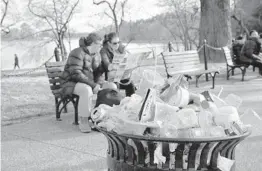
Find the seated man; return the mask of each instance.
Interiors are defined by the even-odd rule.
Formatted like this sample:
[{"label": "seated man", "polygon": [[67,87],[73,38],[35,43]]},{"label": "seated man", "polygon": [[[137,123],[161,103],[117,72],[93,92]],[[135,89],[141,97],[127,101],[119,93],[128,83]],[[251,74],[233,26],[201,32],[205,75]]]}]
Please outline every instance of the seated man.
[{"label": "seated man", "polygon": [[235,40],[233,44],[233,49],[232,47],[234,56],[234,62],[237,64],[241,63],[240,62],[240,58],[241,50],[245,42],[245,40],[243,36],[241,35],[239,36],[238,36],[236,40]]},{"label": "seated man", "polygon": [[62,93],[65,95],[70,95],[74,94],[79,95],[78,109],[80,120],[79,127],[82,132],[86,133],[91,131],[91,126],[90,128],[89,121],[90,113],[92,105],[92,99],[93,93],[97,93],[101,89],[101,85],[95,82],[93,75],[93,71],[98,67],[101,61],[95,54],[99,53],[101,46],[101,38],[97,34],[91,33],[86,37],[84,37],[79,40],[79,48],[73,49],[70,53],[63,72],[61,76],[61,80]]},{"label": "seated man", "polygon": [[260,52],[261,48],[261,44],[259,40],[259,36],[257,31],[253,30],[250,34],[250,38],[247,40],[246,41],[241,51],[240,58],[240,63],[243,64],[249,64],[251,65],[259,68],[259,74],[262,75],[262,56]]}]

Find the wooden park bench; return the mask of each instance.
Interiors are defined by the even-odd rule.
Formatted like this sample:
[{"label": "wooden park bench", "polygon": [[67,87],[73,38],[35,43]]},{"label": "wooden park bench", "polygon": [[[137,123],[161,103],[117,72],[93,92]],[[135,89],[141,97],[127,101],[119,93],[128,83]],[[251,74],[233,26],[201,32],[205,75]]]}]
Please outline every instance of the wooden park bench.
[{"label": "wooden park bench", "polygon": [[199,79],[203,74],[207,74],[211,76],[212,78],[212,88],[216,87],[215,86],[215,80],[216,74],[219,74],[219,71],[216,69],[210,69],[206,70],[204,69],[204,65],[200,63],[199,57],[197,51],[186,51],[184,52],[165,52],[161,53],[164,64],[166,71],[167,77],[172,77],[173,75],[182,74],[188,78],[188,79],[192,79],[192,76],[196,77],[196,87],[199,87],[198,83]]},{"label": "wooden park bench", "polygon": [[58,121],[62,121],[61,120],[60,116],[62,111],[67,112],[67,105],[70,101],[73,104],[75,112],[75,119],[74,124],[77,125],[78,125],[78,104],[79,96],[73,94],[72,96],[64,96],[61,93],[60,80],[61,82],[60,76],[64,69],[65,63],[66,62],[47,62],[45,65],[48,77],[49,78],[50,88],[55,98],[56,118]]},{"label": "wooden park bench", "polygon": [[[237,67],[238,68],[241,70],[242,76],[242,81],[244,81],[244,77],[246,73],[246,70],[249,66],[249,64],[236,64],[232,59],[231,52],[229,48],[227,47],[223,47],[222,49],[224,53],[227,66],[227,80],[229,80],[230,73],[231,71],[232,75],[234,75],[234,71]],[[254,71],[254,68],[253,69]]]}]

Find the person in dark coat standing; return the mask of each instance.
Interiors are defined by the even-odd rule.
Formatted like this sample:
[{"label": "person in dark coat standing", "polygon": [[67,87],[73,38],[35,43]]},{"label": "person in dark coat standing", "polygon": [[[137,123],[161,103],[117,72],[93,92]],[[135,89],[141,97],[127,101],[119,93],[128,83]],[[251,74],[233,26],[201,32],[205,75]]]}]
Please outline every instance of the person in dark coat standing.
[{"label": "person in dark coat standing", "polygon": [[[116,33],[113,32],[106,35],[105,35],[103,43],[103,46],[100,52],[101,57],[102,61],[100,69],[100,74],[105,73],[105,79],[107,82],[108,78],[108,72],[110,72],[113,68],[112,62],[115,54],[118,53],[125,53],[123,45],[120,48],[120,42],[119,38]],[[130,83],[130,78],[122,78],[122,79],[119,84],[119,88],[122,89],[124,89],[126,93],[126,96],[130,96],[135,93],[135,87],[133,83],[131,81]]]},{"label": "person in dark coat standing", "polygon": [[245,64],[249,64],[251,65],[259,68],[259,74],[262,75],[262,54],[260,53],[261,49],[261,43],[259,40],[259,36],[257,31],[253,30],[250,34],[250,38],[247,40],[246,41],[241,51],[240,60],[240,62]]},{"label": "person in dark coat standing", "polygon": [[69,95],[75,94],[80,96],[79,100],[78,109],[80,120],[79,127],[82,132],[86,133],[91,131],[91,126],[89,125],[89,121],[92,104],[92,96],[97,93],[102,86],[94,81],[93,72],[101,63],[101,59],[99,55],[98,55],[102,45],[102,39],[98,35],[94,33],[90,33],[87,37],[80,38],[79,43],[79,47],[71,51],[68,58],[63,72],[61,76],[61,83],[62,91],[61,91],[63,95]]},{"label": "person in dark coat standing", "polygon": [[60,52],[59,47],[55,47],[54,51],[54,55],[57,63],[58,62],[60,61]]},{"label": "person in dark coat standing", "polygon": [[14,68],[15,70],[17,66],[20,70],[19,61],[17,54],[13,55],[15,56],[14,61]]}]

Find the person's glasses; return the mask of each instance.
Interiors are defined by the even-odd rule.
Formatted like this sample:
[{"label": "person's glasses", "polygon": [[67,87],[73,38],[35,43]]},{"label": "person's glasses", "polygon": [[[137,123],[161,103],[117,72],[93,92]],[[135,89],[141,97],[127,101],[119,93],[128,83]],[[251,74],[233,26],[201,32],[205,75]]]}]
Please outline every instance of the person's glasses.
[{"label": "person's glasses", "polygon": [[121,42],[112,42],[113,45],[116,45],[120,43]]}]

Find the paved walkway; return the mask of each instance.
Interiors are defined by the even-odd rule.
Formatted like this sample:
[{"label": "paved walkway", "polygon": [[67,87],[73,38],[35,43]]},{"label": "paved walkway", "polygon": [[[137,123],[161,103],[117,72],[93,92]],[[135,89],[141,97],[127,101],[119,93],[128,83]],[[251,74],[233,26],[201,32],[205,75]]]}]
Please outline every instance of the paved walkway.
[{"label": "paved walkway", "polygon": [[[84,170],[91,171],[101,171],[106,170],[106,156],[107,142],[105,138],[102,134],[95,132],[87,134],[83,134],[79,132],[77,126],[72,125],[73,119],[73,114],[62,114],[63,121],[59,122],[55,121],[55,116],[47,116],[25,120],[21,123],[2,127],[2,146],[2,170],[7,171],[66,171],[80,171]],[[237,171],[262,171],[262,122],[251,114],[243,117],[244,123],[251,123],[254,127],[253,134],[246,140],[237,146],[236,155]],[[240,76],[236,76],[229,81],[225,81],[225,78],[219,78],[216,88],[213,92],[218,93],[221,87],[225,88],[222,97],[224,97],[231,92],[240,96],[244,101],[240,110],[242,111],[246,108],[253,108],[262,118],[262,78],[258,79],[253,73],[248,73],[247,81],[243,82],[239,82]],[[203,90],[211,88],[211,82],[199,84],[204,87]],[[194,91],[200,91],[200,89],[191,88]]]}]

